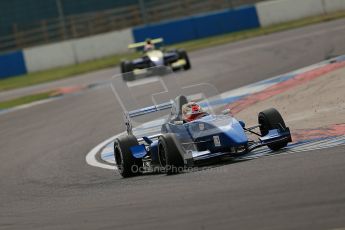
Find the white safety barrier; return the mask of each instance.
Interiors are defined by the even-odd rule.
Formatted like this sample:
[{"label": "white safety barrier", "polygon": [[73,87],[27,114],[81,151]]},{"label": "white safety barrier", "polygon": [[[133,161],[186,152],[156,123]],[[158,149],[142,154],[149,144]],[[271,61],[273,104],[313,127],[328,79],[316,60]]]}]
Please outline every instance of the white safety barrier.
[{"label": "white safety barrier", "polygon": [[[262,26],[266,26],[280,23],[299,19],[311,16],[325,14],[324,3],[320,0],[276,0],[274,1],[267,1],[256,4],[257,11],[261,27]],[[331,0],[329,1],[335,1]]]},{"label": "white safety barrier", "polygon": [[70,41],[65,41],[67,42],[62,42],[30,48],[28,48],[23,50],[24,57],[28,73],[29,72],[33,72],[62,66],[71,65],[76,63],[76,59],[75,54]]},{"label": "white safety barrier", "polygon": [[[28,72],[33,72],[63,66],[77,64],[85,61],[92,60],[108,56],[125,52],[129,44],[134,42],[132,32],[132,28],[128,28],[120,31],[111,32],[84,38],[71,40],[63,42],[24,49],[24,55],[26,67]],[[307,17],[345,10],[345,0],[274,0],[261,2],[256,4],[257,13],[259,18],[259,22],[262,27]]]},{"label": "white safety barrier", "polygon": [[340,11],[345,10],[345,0],[323,0],[324,2],[325,11],[327,12],[327,13]]},{"label": "white safety barrier", "polygon": [[80,62],[91,60],[108,56],[118,53],[122,53],[128,51],[127,44],[133,43],[133,39],[132,32],[131,28],[123,30],[107,33],[90,37],[79,39],[74,40],[73,44],[75,51],[77,61]]},{"label": "white safety barrier", "polygon": [[24,49],[24,56],[27,69],[28,72],[32,72],[70,65],[77,64],[86,61],[104,57],[120,53],[127,51],[127,46],[134,41],[130,27],[129,29],[102,34],[85,38],[77,39],[46,45]]}]

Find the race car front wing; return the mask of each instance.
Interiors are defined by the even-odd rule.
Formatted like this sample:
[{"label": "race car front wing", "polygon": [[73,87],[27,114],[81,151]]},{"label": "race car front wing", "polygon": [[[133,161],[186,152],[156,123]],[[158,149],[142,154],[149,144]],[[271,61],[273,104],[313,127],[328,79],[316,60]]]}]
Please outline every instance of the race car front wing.
[{"label": "race car front wing", "polygon": [[191,166],[195,165],[199,162],[213,158],[229,156],[242,155],[250,152],[257,148],[265,146],[270,144],[277,143],[284,141],[291,142],[291,136],[289,128],[287,128],[284,130],[275,129],[269,130],[268,134],[259,138],[258,142],[252,142],[247,146],[243,146],[229,147],[229,151],[225,152],[212,152],[208,150],[202,151],[188,150],[184,155],[184,161],[186,165]]}]

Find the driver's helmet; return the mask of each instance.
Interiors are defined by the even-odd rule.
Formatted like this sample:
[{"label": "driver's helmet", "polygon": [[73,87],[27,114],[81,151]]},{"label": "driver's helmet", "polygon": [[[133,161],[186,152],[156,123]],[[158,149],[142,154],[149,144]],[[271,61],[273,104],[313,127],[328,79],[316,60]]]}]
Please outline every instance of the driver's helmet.
[{"label": "driver's helmet", "polygon": [[190,102],[188,103],[183,105],[182,108],[182,117],[184,121],[188,122],[193,121],[202,117],[206,115],[207,114],[200,105],[194,102]]},{"label": "driver's helmet", "polygon": [[151,40],[152,39],[146,39],[145,43],[146,41],[146,43],[144,47],[144,51],[146,51],[146,52],[154,49],[155,47]]}]

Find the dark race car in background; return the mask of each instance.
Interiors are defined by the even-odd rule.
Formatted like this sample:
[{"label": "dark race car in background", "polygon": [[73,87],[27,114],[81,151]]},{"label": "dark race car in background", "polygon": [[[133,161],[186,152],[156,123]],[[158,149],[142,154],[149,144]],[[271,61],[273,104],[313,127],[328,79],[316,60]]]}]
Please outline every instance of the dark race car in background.
[{"label": "dark race car in background", "polygon": [[[151,67],[157,67],[161,66],[170,67],[173,71],[178,70],[188,70],[192,67],[187,53],[185,50],[177,49],[167,50],[163,48],[156,48],[149,50],[145,51],[144,48],[147,43],[145,42],[140,42],[138,43],[131,44],[127,47],[130,49],[143,50],[143,56],[139,58],[132,60],[123,60],[121,63],[121,71],[124,80],[134,80],[136,75],[139,75],[147,72],[147,69],[156,69]],[[163,44],[163,39],[161,38],[151,40],[152,45],[159,44]]]}]

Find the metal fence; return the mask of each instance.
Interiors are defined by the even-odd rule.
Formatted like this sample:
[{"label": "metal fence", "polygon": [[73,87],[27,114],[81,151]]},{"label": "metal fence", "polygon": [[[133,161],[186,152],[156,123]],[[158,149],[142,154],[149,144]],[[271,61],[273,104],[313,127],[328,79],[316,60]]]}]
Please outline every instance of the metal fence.
[{"label": "metal fence", "polygon": [[41,20],[26,26],[24,28],[19,24],[13,24],[12,28],[13,33],[9,35],[0,37],[0,51],[5,51],[17,49],[75,38],[79,38],[102,33],[155,22],[182,17],[229,8],[237,7],[243,5],[252,4],[263,0],[176,0],[172,1],[160,0],[154,0],[148,1],[142,0],[138,0],[137,4],[96,12],[65,16],[63,13],[63,7],[60,0],[57,0],[57,6],[59,14],[59,18]]}]

